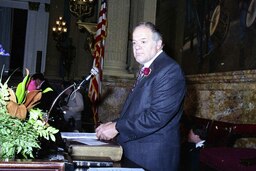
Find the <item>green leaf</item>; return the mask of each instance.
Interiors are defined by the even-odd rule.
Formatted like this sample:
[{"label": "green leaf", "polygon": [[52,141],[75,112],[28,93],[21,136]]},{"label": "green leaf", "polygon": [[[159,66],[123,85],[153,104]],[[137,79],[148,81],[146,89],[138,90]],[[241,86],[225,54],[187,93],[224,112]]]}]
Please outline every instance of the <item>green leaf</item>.
[{"label": "green leaf", "polygon": [[[39,139],[41,137],[47,139],[45,140],[49,140],[56,141],[54,134],[56,134],[59,130],[53,127],[52,127],[43,120],[43,114],[42,110],[38,109],[31,109],[29,112],[29,118],[22,120],[17,119],[19,118],[14,118],[9,115],[6,108],[7,102],[9,99],[9,94],[7,82],[6,81],[3,85],[0,81],[0,142],[1,150],[0,157],[1,159],[12,158],[16,154],[20,153],[25,158],[33,158],[33,150],[36,148],[40,148]],[[29,77],[25,77],[23,81],[16,90],[16,92],[20,99],[19,102],[21,103],[25,99],[26,93],[25,91],[27,82],[29,81]],[[20,98],[24,95],[24,99]]]},{"label": "green leaf", "polygon": [[55,136],[52,134],[50,134],[50,136],[51,140],[55,142],[56,140]]},{"label": "green leaf", "polygon": [[41,93],[46,93],[50,91],[53,91],[53,89],[49,87],[48,87]]},{"label": "green leaf", "polygon": [[26,75],[21,83],[18,84],[16,91],[17,102],[18,104],[22,104],[25,99],[26,91],[26,87],[30,79],[29,74],[29,72],[27,68],[26,71]]}]

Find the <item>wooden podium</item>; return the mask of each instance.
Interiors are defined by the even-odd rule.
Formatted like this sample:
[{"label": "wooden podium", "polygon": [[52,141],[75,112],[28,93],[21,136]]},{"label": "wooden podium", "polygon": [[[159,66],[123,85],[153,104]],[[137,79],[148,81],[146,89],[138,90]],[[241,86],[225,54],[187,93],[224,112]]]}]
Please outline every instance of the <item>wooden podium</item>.
[{"label": "wooden podium", "polygon": [[59,161],[42,161],[24,160],[16,160],[12,161],[0,161],[0,170],[3,171],[41,171],[63,171],[67,170],[65,166],[66,165],[64,161],[63,162]]},{"label": "wooden podium", "polygon": [[70,155],[73,160],[87,160],[106,161],[112,161],[114,162],[119,161],[121,160],[123,151],[121,146],[116,144],[111,144],[111,143],[104,145],[96,146],[98,145],[90,146],[79,143],[74,142],[70,142],[69,149]]},{"label": "wooden podium", "polygon": [[[63,159],[60,160],[47,158],[32,160],[24,160],[20,159],[5,161],[7,160],[0,160],[0,171],[85,171],[89,168],[96,168],[100,167],[107,168],[141,168],[141,167],[129,160],[122,157],[123,150],[121,146],[117,144],[111,142],[106,142],[106,144],[100,145],[87,145],[79,142],[80,139],[73,138],[69,138],[69,140],[65,142],[67,147],[63,152],[60,152],[60,155],[63,155]],[[77,135],[77,133],[71,133],[71,136]],[[55,156],[55,152],[49,154]],[[83,137],[88,135],[82,133]],[[70,136],[69,132],[66,136]],[[72,141],[76,139],[78,141]]]},{"label": "wooden podium", "polygon": [[120,161],[122,157],[123,151],[122,147],[114,142],[108,141],[98,141],[94,133],[75,133],[63,132],[65,133],[61,133],[63,139],[65,139],[66,147],[67,145],[69,155],[71,156],[72,160],[84,160],[103,161],[108,161],[115,162]]}]

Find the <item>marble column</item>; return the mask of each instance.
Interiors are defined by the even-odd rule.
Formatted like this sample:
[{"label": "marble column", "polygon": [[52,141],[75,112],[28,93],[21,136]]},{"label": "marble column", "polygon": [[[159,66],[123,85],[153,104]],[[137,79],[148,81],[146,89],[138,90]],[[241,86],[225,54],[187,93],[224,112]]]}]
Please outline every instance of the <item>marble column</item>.
[{"label": "marble column", "polygon": [[117,0],[115,1],[108,1],[108,10],[107,15],[108,23],[107,32],[107,36],[105,44],[104,68],[104,76],[108,76],[129,77],[134,77],[134,74],[129,74],[126,69],[127,67],[126,63],[127,59],[127,52],[128,36],[130,5],[130,0]]},{"label": "marble column", "polygon": [[[47,4],[40,3],[37,9],[33,9],[33,8],[28,9],[28,17],[27,26],[26,43],[25,48],[24,59],[23,70],[27,67],[30,71],[30,73],[35,73],[36,69],[37,63],[41,64],[38,69],[40,70],[38,71],[44,73],[45,69],[46,51],[47,42],[48,28],[49,12],[47,11],[45,5]],[[39,58],[38,57],[38,53],[41,53],[41,59]],[[37,60],[41,60],[42,61],[37,61]]]},{"label": "marble column", "polygon": [[[157,0],[131,0],[130,16],[129,27],[129,31],[131,35],[132,31],[137,24],[141,22],[145,22],[149,21],[150,22],[155,23],[156,19],[156,12]],[[133,56],[132,47],[132,43],[133,42],[129,41],[128,48],[128,68],[130,72],[134,72],[138,71],[139,65],[135,60]]]}]

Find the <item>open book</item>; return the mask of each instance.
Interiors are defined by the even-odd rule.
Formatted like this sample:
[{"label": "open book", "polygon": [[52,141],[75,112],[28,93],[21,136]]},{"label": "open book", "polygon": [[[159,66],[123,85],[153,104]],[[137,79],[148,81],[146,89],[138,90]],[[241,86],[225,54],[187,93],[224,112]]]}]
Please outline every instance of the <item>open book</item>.
[{"label": "open book", "polygon": [[85,133],[65,132],[61,132],[61,137],[65,140],[67,147],[68,145],[69,152],[73,160],[86,160],[107,161],[120,161],[122,157],[123,151],[122,147],[114,142],[110,141],[102,141],[98,140],[95,133]]}]

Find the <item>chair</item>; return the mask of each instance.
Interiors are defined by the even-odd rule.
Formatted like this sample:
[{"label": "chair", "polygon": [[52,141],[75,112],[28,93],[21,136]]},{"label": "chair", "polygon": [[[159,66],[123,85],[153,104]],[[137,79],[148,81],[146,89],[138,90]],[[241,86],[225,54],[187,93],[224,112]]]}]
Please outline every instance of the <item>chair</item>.
[{"label": "chair", "polygon": [[255,171],[256,169],[256,149],[244,148],[223,147],[210,147],[208,148],[202,149],[200,155],[201,171]]},{"label": "chair", "polygon": [[236,124],[225,122],[215,121],[207,119],[199,118],[195,118],[195,121],[204,125],[207,125],[207,138],[206,140],[207,144],[206,148],[201,150],[200,157],[201,171],[233,171],[231,170],[240,171],[256,171],[256,149],[248,148],[234,148],[233,146],[236,140],[236,139],[244,137],[255,137],[256,133],[256,124]]}]

